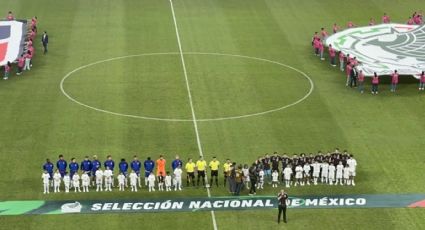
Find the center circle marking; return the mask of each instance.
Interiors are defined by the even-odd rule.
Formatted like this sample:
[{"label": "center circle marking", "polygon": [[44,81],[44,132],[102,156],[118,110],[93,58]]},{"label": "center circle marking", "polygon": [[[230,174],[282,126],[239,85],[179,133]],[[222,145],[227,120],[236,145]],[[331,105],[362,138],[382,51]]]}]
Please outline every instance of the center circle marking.
[{"label": "center circle marking", "polygon": [[[309,81],[310,87],[309,91],[302,97],[294,102],[280,107],[256,113],[251,113],[243,115],[213,118],[196,119],[196,121],[202,122],[211,121],[217,121],[237,119],[246,118],[250,117],[263,115],[274,112],[278,111],[283,110],[296,105],[304,101],[310,96],[314,89],[314,84],[311,78],[307,74],[296,68],[289,65],[283,63],[262,58],[248,56],[235,54],[216,53],[196,52],[184,52],[183,55],[202,55],[223,56],[240,58],[244,59],[257,60],[257,61],[275,64],[292,70],[300,74]],[[99,64],[112,61],[135,57],[148,56],[175,55],[181,55],[177,52],[166,52],[164,53],[149,53],[130,55],[111,58],[98,61],[81,66],[71,71],[65,75],[62,79],[60,83],[60,89],[63,95],[73,102],[84,107],[97,111],[118,116],[125,117],[149,120],[163,121],[174,122],[193,122],[193,119],[183,119],[165,118],[161,118],[146,116],[141,116],[129,114],[120,113],[107,110],[88,105],[82,102],[77,100],[65,91],[64,86],[65,81],[73,74],[83,69]]]}]

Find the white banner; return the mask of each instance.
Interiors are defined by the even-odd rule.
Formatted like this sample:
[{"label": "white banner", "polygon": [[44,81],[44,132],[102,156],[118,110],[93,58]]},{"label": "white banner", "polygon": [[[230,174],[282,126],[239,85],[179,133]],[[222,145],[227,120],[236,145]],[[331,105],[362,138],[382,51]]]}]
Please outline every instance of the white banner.
[{"label": "white banner", "polygon": [[425,70],[425,25],[420,26],[416,25],[392,24],[381,24],[373,26],[350,28],[329,36],[326,40],[326,46],[332,44],[333,48],[358,59],[359,63],[358,70],[363,70],[366,76],[373,76],[374,71],[379,75],[390,75],[396,69],[400,75],[411,75],[418,78],[420,73]]},{"label": "white banner", "polygon": [[22,51],[23,41],[24,36],[25,38],[25,31],[26,32],[25,28],[26,24],[22,22],[18,21],[0,21],[0,66],[5,66],[8,61],[13,62],[19,57]]}]

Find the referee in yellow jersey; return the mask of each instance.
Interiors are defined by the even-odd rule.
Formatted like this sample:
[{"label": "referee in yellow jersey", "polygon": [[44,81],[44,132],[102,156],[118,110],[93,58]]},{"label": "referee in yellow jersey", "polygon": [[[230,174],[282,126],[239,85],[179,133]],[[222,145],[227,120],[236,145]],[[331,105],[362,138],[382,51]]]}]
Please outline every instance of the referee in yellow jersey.
[{"label": "referee in yellow jersey", "polygon": [[191,158],[189,158],[187,164],[186,162],[185,168],[187,175],[187,185],[188,187],[191,182],[194,187],[195,185],[195,180],[194,182],[195,177],[194,174],[195,166],[196,166],[194,162],[193,162]]},{"label": "referee in yellow jersey", "polygon": [[198,161],[196,162],[197,174],[197,186],[199,186],[200,180],[201,176],[202,177],[202,181],[204,188],[205,186],[205,179],[207,163],[206,162],[203,158],[204,157],[200,156]]},{"label": "referee in yellow jersey", "polygon": [[215,156],[214,156],[212,161],[209,162],[209,166],[211,171],[210,185],[212,186],[213,182],[213,178],[215,178],[215,182],[217,187],[219,186],[218,181],[218,171],[220,164],[220,163],[216,158]]},{"label": "referee in yellow jersey", "polygon": [[231,164],[230,159],[226,159],[226,161],[223,165],[224,175],[224,187],[226,187],[226,185],[227,179],[230,174],[230,169],[232,165],[232,162]]}]

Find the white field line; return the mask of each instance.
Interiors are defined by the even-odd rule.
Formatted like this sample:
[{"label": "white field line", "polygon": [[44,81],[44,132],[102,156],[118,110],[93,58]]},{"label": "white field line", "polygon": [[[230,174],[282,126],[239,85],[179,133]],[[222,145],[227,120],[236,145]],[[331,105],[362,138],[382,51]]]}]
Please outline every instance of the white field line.
[{"label": "white field line", "polygon": [[[170,55],[181,55],[177,52],[168,52],[164,53],[146,53],[123,56],[105,59],[84,65],[72,70],[63,77],[60,83],[60,89],[63,95],[64,95],[71,101],[81,106],[100,112],[113,115],[124,117],[157,121],[176,122],[193,122],[193,119],[151,117],[147,116],[141,116],[110,111],[105,109],[95,107],[84,103],[74,98],[70,94],[66,92],[64,85],[65,81],[75,73],[81,70],[103,63],[135,57],[155,56]],[[286,105],[261,112],[228,117],[206,118],[197,119],[198,122],[225,121],[226,120],[240,119],[264,115],[286,109],[302,102],[310,96],[314,88],[314,84],[311,78],[307,74],[296,68],[286,64],[279,62],[262,58],[235,54],[217,53],[195,52],[184,52],[183,55],[209,55],[240,58],[268,63],[279,65],[279,66],[290,69],[300,74],[309,81],[310,88],[306,95],[294,102]]]},{"label": "white field line", "polygon": [[[172,0],[170,0],[170,4],[176,35],[178,45],[179,49],[182,66],[185,79],[188,96],[189,101],[192,115],[193,124],[196,136],[197,143],[200,156],[204,157],[203,153],[201,141],[199,133],[197,121],[191,93],[186,67],[184,59],[183,51],[180,39],[180,37],[175,14]],[[213,225],[214,230],[218,230],[214,211],[212,210],[211,209],[211,214]],[[209,186],[207,186],[207,191],[208,197],[211,197]],[[206,174],[205,176],[206,184],[208,184],[208,178]]]}]

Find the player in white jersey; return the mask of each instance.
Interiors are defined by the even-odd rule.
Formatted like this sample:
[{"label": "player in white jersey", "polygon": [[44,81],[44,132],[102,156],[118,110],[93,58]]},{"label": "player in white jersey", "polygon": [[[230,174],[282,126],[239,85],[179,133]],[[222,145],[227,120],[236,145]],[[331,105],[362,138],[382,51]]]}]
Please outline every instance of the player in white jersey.
[{"label": "player in white jersey", "polygon": [[165,183],[166,191],[171,191],[172,182],[172,178],[169,171],[167,171],[166,174],[165,179]]},{"label": "player in white jersey", "polygon": [[158,189],[159,191],[163,191],[164,189],[164,182],[165,178],[162,174],[162,172],[159,173],[161,174],[157,177],[158,183]]},{"label": "player in white jersey", "polygon": [[321,165],[321,182],[324,183],[328,183],[328,178],[329,164],[327,162],[323,162]]},{"label": "player in white jersey", "polygon": [[84,172],[82,176],[81,177],[82,182],[83,192],[89,192],[90,179],[90,175],[89,177],[88,172]]},{"label": "player in white jersey", "polygon": [[100,168],[96,171],[95,175],[96,179],[96,192],[101,191],[103,191],[103,186],[102,188],[103,180],[103,172]]},{"label": "player in white jersey", "polygon": [[339,181],[340,185],[344,184],[343,183],[342,179],[343,175],[343,167],[344,169],[342,162],[343,161],[339,161],[339,163],[336,168],[336,180],[335,185],[337,185]]},{"label": "player in white jersey", "polygon": [[66,171],[65,174],[63,178],[64,185],[65,189],[65,193],[69,193],[71,179],[68,173]]},{"label": "player in white jersey", "polygon": [[345,186],[346,185],[350,185],[350,169],[348,165],[348,164],[344,167],[343,172],[343,176]]},{"label": "player in white jersey", "polygon": [[317,185],[317,182],[320,175],[320,171],[321,165],[319,162],[313,161],[312,165],[311,165],[313,169],[313,179],[314,185]]},{"label": "player in white jersey", "polygon": [[43,183],[43,190],[44,190],[43,194],[49,193],[49,188],[50,176],[48,172],[46,171],[44,171],[41,176]]},{"label": "player in white jersey", "polygon": [[174,190],[176,191],[177,189],[181,191],[182,190],[181,185],[182,187],[182,176],[181,178],[182,173],[181,166],[179,166],[174,170],[173,175],[174,173]]},{"label": "player in white jersey", "polygon": [[79,177],[78,173],[75,173],[72,178],[73,188],[74,186],[74,192],[81,192],[80,187],[80,175]]},{"label": "player in white jersey", "polygon": [[328,181],[330,185],[334,185],[333,184],[335,180],[335,172],[336,168],[335,168],[334,164],[331,163],[328,168]]},{"label": "player in white jersey", "polygon": [[288,187],[289,189],[290,185],[291,176],[293,173],[291,166],[288,164],[286,168],[283,171],[284,178],[287,189]]},{"label": "player in white jersey", "polygon": [[355,186],[354,179],[354,178],[356,175],[356,171],[357,161],[354,159],[352,153],[347,161],[347,165],[348,164],[350,170],[349,171],[350,181],[353,186]]},{"label": "player in white jersey", "polygon": [[257,188],[259,189],[263,189],[264,187],[263,188],[264,184],[264,181],[265,173],[263,169],[260,169],[259,174],[258,172],[259,179],[259,183],[258,181]]},{"label": "player in white jersey", "polygon": [[104,172],[105,191],[112,191],[113,179],[113,174],[112,170],[108,169],[110,168],[108,167],[107,166]]},{"label": "player in white jersey", "polygon": [[302,180],[303,171],[303,167],[301,165],[297,165],[295,168],[295,185],[293,186],[297,186],[299,184],[303,186],[304,186],[304,184]]},{"label": "player in white jersey", "polygon": [[304,173],[304,182],[305,184],[310,185],[310,172],[311,168],[309,164],[307,163],[309,162],[306,162],[303,167]]},{"label": "player in white jersey", "polygon": [[126,178],[125,177],[123,173],[120,173],[117,178],[118,180],[119,191],[124,191],[125,183]]},{"label": "player in white jersey", "polygon": [[243,169],[242,170],[244,181],[245,187],[248,189],[250,189],[249,185],[250,183],[249,170],[249,166],[246,164],[245,164]]},{"label": "player in white jersey", "polygon": [[278,174],[277,170],[274,170],[272,174],[272,187],[278,187],[278,182],[279,172]]},{"label": "player in white jersey", "polygon": [[130,180],[131,191],[133,192],[137,192],[137,187],[138,177],[136,173],[132,170],[129,176]]},{"label": "player in white jersey", "polygon": [[149,192],[154,191],[155,191],[155,176],[152,171],[148,177],[148,182]]},{"label": "player in white jersey", "polygon": [[59,187],[60,189],[61,179],[61,175],[57,169],[53,176],[54,189],[54,193],[59,192],[60,192],[60,191]]}]

